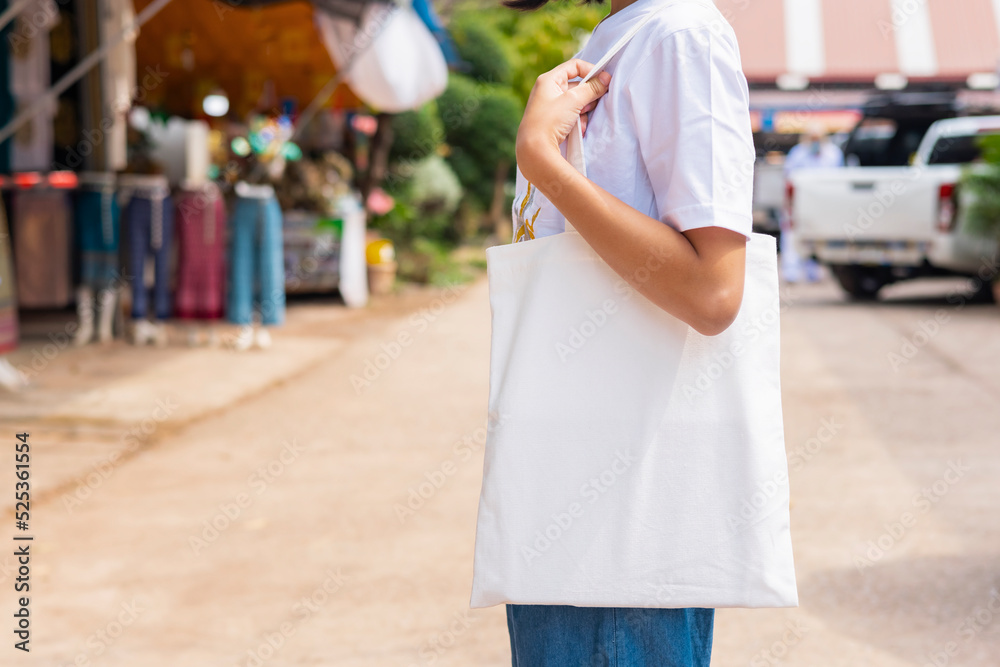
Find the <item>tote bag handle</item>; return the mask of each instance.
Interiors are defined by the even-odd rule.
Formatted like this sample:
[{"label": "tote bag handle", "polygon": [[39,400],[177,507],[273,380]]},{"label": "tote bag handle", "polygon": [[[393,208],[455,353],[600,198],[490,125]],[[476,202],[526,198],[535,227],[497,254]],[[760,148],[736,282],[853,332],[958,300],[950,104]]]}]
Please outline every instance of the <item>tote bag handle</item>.
[{"label": "tote bag handle", "polygon": [[[626,32],[601,58],[584,78],[580,80],[579,85],[583,85],[599,73],[615,55],[623,49],[639,31],[643,27],[661,10],[680,4],[684,4],[684,0],[669,3],[650,12]],[[583,136],[581,123],[578,119],[566,140],[566,153],[567,159],[582,175],[587,176],[586,158],[583,147]],[[576,231],[569,221],[565,219],[565,232],[571,232]]]}]

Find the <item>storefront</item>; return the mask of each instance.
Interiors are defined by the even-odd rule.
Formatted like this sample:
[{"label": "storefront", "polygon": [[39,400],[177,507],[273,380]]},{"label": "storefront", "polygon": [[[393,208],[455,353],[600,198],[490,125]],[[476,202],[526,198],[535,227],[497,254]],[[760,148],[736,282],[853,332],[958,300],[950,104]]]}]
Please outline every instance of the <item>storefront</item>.
[{"label": "storefront", "polygon": [[[0,245],[0,356],[17,347],[21,317],[78,309],[77,342],[106,341],[126,334],[132,342],[166,344],[169,319],[205,326],[224,320],[244,327],[235,343],[238,348],[268,345],[267,326],[282,323],[286,292],[338,290],[347,306],[364,306],[368,296],[365,272],[365,212],[357,175],[368,170],[378,123],[372,108],[349,85],[356,57],[338,71],[333,47],[356,51],[361,61],[385,39],[369,29],[367,42],[337,43],[337,38],[366,31],[373,3],[347,0],[334,14],[305,2],[222,3],[216,0],[122,0],[17,0],[2,14],[5,66],[0,66],[0,178],[5,216]],[[382,24],[420,31],[421,44],[431,44],[446,79],[442,50],[412,8],[385,6]],[[191,342],[206,340],[194,327]],[[323,34],[322,21],[336,30]]]}]

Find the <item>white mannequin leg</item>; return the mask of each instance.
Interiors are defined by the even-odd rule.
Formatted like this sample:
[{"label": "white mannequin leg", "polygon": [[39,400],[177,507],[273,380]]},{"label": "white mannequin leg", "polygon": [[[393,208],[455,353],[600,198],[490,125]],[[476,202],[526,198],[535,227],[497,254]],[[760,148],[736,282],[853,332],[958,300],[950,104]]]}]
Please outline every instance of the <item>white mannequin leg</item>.
[{"label": "white mannequin leg", "polygon": [[232,345],[235,350],[240,351],[244,351],[249,350],[252,346],[255,338],[253,325],[242,325],[234,339]]},{"label": "white mannequin leg", "polygon": [[17,392],[27,386],[27,381],[23,374],[13,366],[5,356],[0,356],[0,386],[11,392]]},{"label": "white mannequin leg", "polygon": [[74,344],[78,346],[82,346],[91,342],[94,334],[94,297],[93,290],[88,286],[80,286],[77,291],[77,303],[78,327],[74,339]]},{"label": "white mannequin leg", "polygon": [[141,346],[152,342],[154,333],[153,325],[147,319],[133,319],[132,336],[132,341],[134,345]]},{"label": "white mannequin leg", "polygon": [[267,327],[262,326],[256,330],[254,338],[254,345],[260,349],[268,349],[272,344],[272,339]]},{"label": "white mannequin leg", "polygon": [[98,307],[98,341],[102,344],[108,344],[113,338],[113,324],[118,294],[116,290],[112,289],[104,289],[99,292]]}]

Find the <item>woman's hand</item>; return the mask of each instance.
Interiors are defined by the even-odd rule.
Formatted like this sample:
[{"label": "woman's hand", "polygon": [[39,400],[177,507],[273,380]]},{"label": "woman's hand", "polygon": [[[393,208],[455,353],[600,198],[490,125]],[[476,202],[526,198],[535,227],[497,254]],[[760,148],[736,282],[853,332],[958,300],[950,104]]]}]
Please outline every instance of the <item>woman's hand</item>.
[{"label": "woman's hand", "polygon": [[582,124],[582,129],[586,129],[586,114],[596,106],[597,100],[607,92],[611,76],[606,72],[601,72],[582,86],[569,80],[577,77],[584,78],[591,70],[594,65],[578,59],[572,59],[539,76],[530,94],[519,128],[516,141],[516,157],[519,168],[527,180],[537,183],[546,180],[547,167],[562,158],[559,147],[572,130],[579,118]]}]

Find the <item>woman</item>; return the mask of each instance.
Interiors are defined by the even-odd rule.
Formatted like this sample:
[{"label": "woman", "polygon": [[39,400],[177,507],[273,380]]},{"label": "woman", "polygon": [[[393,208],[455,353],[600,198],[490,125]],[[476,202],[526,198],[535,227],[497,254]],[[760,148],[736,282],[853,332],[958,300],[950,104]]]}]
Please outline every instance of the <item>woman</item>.
[{"label": "woman", "polygon": [[[754,155],[746,86],[734,32],[710,0],[611,0],[611,13],[599,23],[579,56],[539,76],[531,94],[517,135],[518,196],[515,202],[515,241],[521,242],[564,231],[563,215],[616,273],[658,306],[707,336],[721,333],[736,319],[743,297],[746,249],[752,226],[751,202]],[[507,613],[514,667],[549,667],[603,665],[672,667],[709,665],[714,615],[713,609],[604,608],[543,605],[507,605]],[[584,126],[588,174],[585,178],[564,158],[560,147],[579,118]],[[649,12],[656,13],[599,75],[578,88],[572,80],[586,76],[592,65]],[[524,10],[539,8],[548,0],[512,0],[507,5]],[[653,254],[663,267],[653,272],[638,272]]]}]

